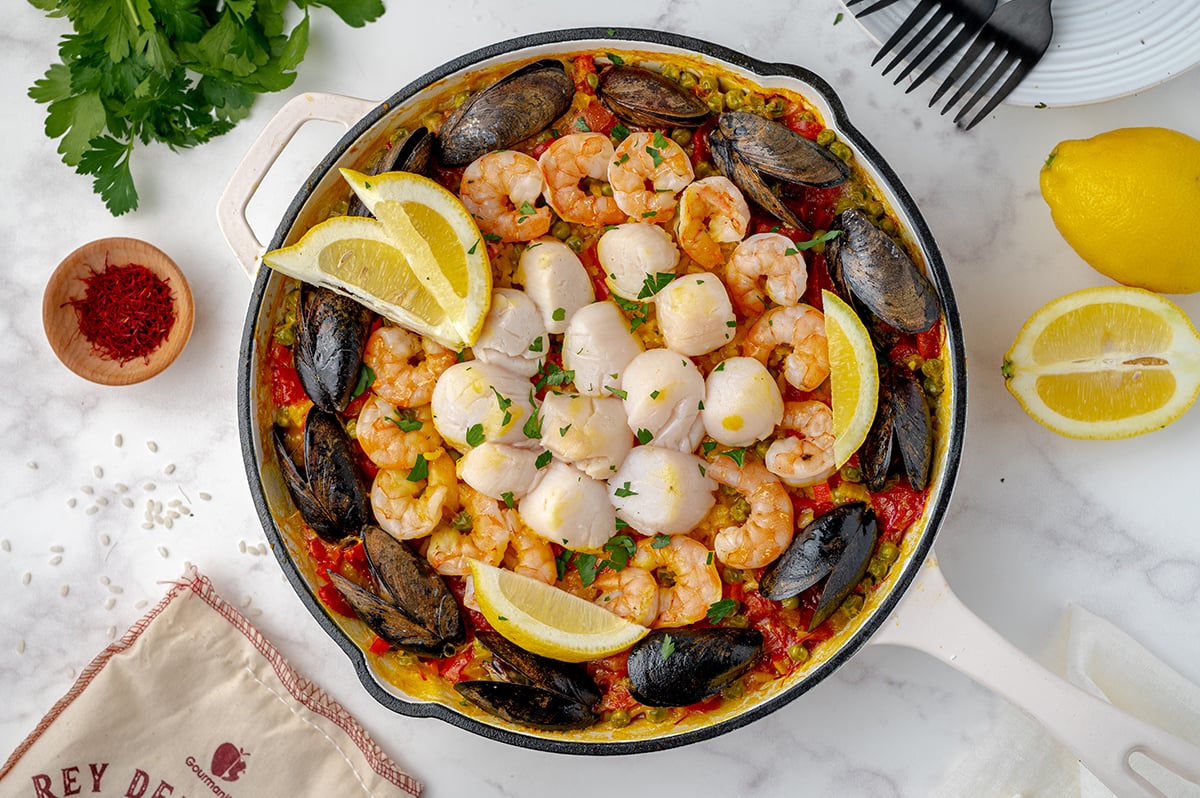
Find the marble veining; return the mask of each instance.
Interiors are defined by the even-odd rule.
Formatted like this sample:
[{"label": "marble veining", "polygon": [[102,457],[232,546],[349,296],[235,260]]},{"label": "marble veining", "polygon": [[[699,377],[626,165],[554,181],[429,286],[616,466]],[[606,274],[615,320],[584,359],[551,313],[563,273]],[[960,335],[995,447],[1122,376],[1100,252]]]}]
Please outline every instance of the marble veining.
[{"label": "marble veining", "polygon": [[[1024,651],[1041,653],[1068,603],[1077,602],[1113,621],[1190,679],[1200,681],[1200,636],[1183,633],[1200,625],[1200,547],[1194,495],[1200,411],[1192,411],[1168,430],[1128,441],[1095,443],[1058,438],[1030,421],[1003,388],[999,363],[1025,317],[1048,300],[1078,288],[1106,284],[1058,236],[1037,188],[1038,169],[1055,142],[1127,125],[1163,125],[1200,137],[1200,70],[1123,100],[1073,109],[1001,108],[967,135],[926,106],[932,85],[907,94],[868,64],[876,47],[836,0],[745,0],[735,6],[686,0],[613,0],[601,8],[534,0],[499,4],[475,0],[414,6],[393,1],[382,21],[354,31],[316,8],[309,53],[291,90],[263,98],[234,132],[196,150],[138,149],[133,164],[143,209],[115,221],[43,134],[44,110],[25,95],[53,59],[66,25],[21,2],[9,9],[0,42],[1,145],[8,177],[0,197],[0,323],[3,399],[0,412],[0,756],[8,755],[100,650],[145,612],[190,562],[198,565],[302,673],[331,692],[433,796],[606,796],[614,794],[914,797],[930,794],[961,755],[986,739],[1000,701],[948,667],[912,651],[869,645],[828,679],[776,713],[717,739],[652,755],[583,759],[508,748],[434,720],[398,717],[363,692],[349,661],[321,630],[292,591],[267,547],[245,483],[235,412],[238,353],[249,287],[216,228],[213,208],[231,172],[272,114],[298,91],[328,91],[376,99],[462,52],[508,37],[559,27],[613,25],[670,30],[706,39],[764,59],[802,64],[832,82],[852,121],[890,163],[919,204],[947,262],[962,315],[968,357],[970,409],[964,456],[955,496],[936,546],[942,568],[965,604]],[[41,332],[41,290],[57,262],[81,243],[110,234],[143,237],[167,251],[185,270],[197,302],[196,326],[187,351],[167,372],[142,385],[108,389],[84,383],[56,362]],[[250,208],[250,220],[264,241],[310,169],[342,133],[335,125],[313,125],[286,152]],[[167,525],[144,519],[148,500],[187,510]],[[1194,320],[1200,320],[1200,298],[1174,298]]]}]

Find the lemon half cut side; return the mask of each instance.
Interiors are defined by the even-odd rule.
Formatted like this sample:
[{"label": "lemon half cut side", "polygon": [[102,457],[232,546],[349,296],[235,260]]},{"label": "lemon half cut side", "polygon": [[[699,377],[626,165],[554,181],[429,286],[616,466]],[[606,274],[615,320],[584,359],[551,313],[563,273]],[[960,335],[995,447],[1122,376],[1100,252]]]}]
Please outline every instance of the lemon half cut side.
[{"label": "lemon half cut side", "polygon": [[376,218],[342,216],[330,218],[312,227],[296,244],[264,254],[263,263],[292,277],[346,294],[392,321],[459,351],[476,342],[490,306],[492,281],[485,243],[473,219],[455,196],[432,180],[412,173],[394,172],[372,177],[343,168],[342,174]]},{"label": "lemon half cut side", "polygon": [[531,652],[565,662],[585,662],[624,651],[647,634],[650,629],[630,622],[605,609],[555,587],[513,572],[473,560],[470,564],[476,599],[482,612],[494,629],[514,643]]},{"label": "lemon half cut side", "polygon": [[1137,287],[1109,286],[1079,290],[1052,301],[1033,314],[1019,332],[1001,367],[1006,386],[1030,416],[1046,427],[1065,436],[1083,439],[1112,439],[1130,437],[1163,428],[1175,420],[1192,405],[1200,388],[1200,337],[1180,307],[1160,296]]}]

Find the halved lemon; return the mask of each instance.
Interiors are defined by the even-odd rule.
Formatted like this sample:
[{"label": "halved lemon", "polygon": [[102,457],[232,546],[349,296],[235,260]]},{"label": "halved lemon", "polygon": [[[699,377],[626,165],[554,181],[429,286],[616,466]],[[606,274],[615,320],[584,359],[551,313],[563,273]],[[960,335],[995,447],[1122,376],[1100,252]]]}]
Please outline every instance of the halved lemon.
[{"label": "halved lemon", "polygon": [[1058,298],[1035,312],[1021,329],[1003,361],[1002,370],[1006,386],[1028,414],[1044,426],[1065,436],[1086,439],[1114,439],[1134,436],[1166,427],[1192,405],[1200,388],[1200,337],[1182,310],[1169,300],[1143,289],[1121,286],[1109,286],[1081,290]]},{"label": "halved lemon", "polygon": [[833,446],[836,465],[839,469],[863,443],[871,427],[877,407],[879,388],[878,366],[874,349],[867,330],[855,312],[840,298],[824,289],[822,294],[829,354],[832,409],[835,439]]},{"label": "halved lemon", "polygon": [[623,651],[648,633],[650,629],[630,622],[602,608],[553,586],[513,572],[472,560],[470,564],[476,599],[485,617],[500,634],[528,651],[565,662],[584,662]]},{"label": "halved lemon", "polygon": [[313,227],[294,245],[264,254],[263,263],[288,275],[344,293],[399,324],[457,350],[475,343],[491,303],[491,270],[482,236],[471,216],[454,195],[430,179],[412,173],[393,172],[373,177],[343,168],[342,174],[376,218],[336,216]]}]

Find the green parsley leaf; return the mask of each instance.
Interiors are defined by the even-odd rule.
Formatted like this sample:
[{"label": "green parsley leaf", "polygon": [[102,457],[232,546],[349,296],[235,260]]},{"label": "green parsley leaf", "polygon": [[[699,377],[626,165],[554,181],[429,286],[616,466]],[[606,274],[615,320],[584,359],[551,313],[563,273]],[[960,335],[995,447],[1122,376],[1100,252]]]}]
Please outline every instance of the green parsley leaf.
[{"label": "green parsley leaf", "polygon": [[653,434],[648,430],[643,428],[639,428],[636,433],[636,437],[639,442],[644,445],[653,440]]},{"label": "green parsley leaf", "polygon": [[656,389],[649,394],[652,399],[656,399],[661,395],[661,391],[660,391]]},{"label": "green parsley leaf", "polygon": [[713,450],[718,445],[716,441],[710,440],[701,442],[701,448],[703,452],[706,456],[710,454]]},{"label": "green parsley leaf", "polygon": [[624,529],[629,527],[629,524],[619,517],[615,518],[615,529],[618,530]]},{"label": "green parsley leaf", "polygon": [[567,425],[559,429],[560,437],[565,437],[566,433],[571,429],[572,424],[567,424]]},{"label": "green parsley leaf", "polygon": [[664,634],[663,640],[660,649],[660,653],[664,662],[672,655],[675,649],[674,642],[669,634]]},{"label": "green parsley leaf", "polygon": [[476,240],[472,245],[468,251],[468,255],[474,255],[480,242],[480,239],[476,239]]},{"label": "green parsley leaf", "polygon": [[621,487],[617,488],[614,492],[615,496],[623,498],[637,495],[639,493],[630,489],[631,481],[625,481]]},{"label": "green parsley leaf", "polygon": [[604,386],[604,390],[621,399],[627,399],[627,392],[621,389],[614,388],[608,385]]},{"label": "green parsley leaf", "polygon": [[537,209],[532,204],[526,201],[522,203],[518,209],[519,213],[527,216],[537,214]]},{"label": "green parsley leaf", "polygon": [[574,127],[578,130],[582,132],[591,132],[591,129],[588,125],[586,121],[583,117],[577,117],[574,123]]},{"label": "green parsley leaf", "polygon": [[536,384],[537,389],[561,386],[573,382],[575,375],[574,370],[565,370],[551,362],[544,363],[544,371],[543,375]]},{"label": "green parsley leaf", "polygon": [[[665,159],[660,153],[659,149],[647,146],[644,150],[652,157],[653,165],[656,168],[662,164]],[[657,133],[656,135],[661,138],[661,133]]]},{"label": "green parsley leaf", "polygon": [[737,326],[737,321],[735,320],[729,320],[726,322],[726,326],[730,328],[736,328]]},{"label": "green parsley leaf", "polygon": [[638,299],[646,299],[654,296],[674,280],[676,276],[674,272],[659,272],[645,277],[642,289],[638,296]]},{"label": "green parsley leaf", "polygon": [[538,353],[542,352],[544,347],[543,336],[539,336],[529,345],[528,351]]},{"label": "green parsley leaf", "polygon": [[540,453],[535,461],[535,467],[539,469],[543,468],[551,462],[553,455],[549,450],[547,450]]},{"label": "green parsley leaf", "polygon": [[631,536],[622,534],[623,535],[615,535],[604,544],[603,549],[609,553],[609,558],[601,564],[617,571],[623,570],[627,565],[629,561],[636,553],[636,545]]},{"label": "green parsley leaf", "polygon": [[610,52],[606,52],[606,55],[609,59],[613,65],[620,66],[625,64],[624,60],[619,56],[615,54]]},{"label": "green parsley leaf", "polygon": [[713,370],[715,372],[722,372],[727,364],[723,361],[717,365]]},{"label": "green parsley leaf", "polygon": [[731,459],[740,467],[744,467],[746,449],[741,448],[739,449],[731,449],[720,452],[718,456],[725,456]]},{"label": "green parsley leaf", "polygon": [[513,493],[514,492],[508,491],[501,493],[501,497],[507,507],[511,509],[515,507],[515,501]]},{"label": "green parsley leaf", "polygon": [[713,551],[708,551],[706,559],[706,565],[711,565],[713,562]]},{"label": "green parsley leaf", "polygon": [[413,467],[408,474],[406,478],[408,482],[417,482],[428,479],[428,464],[423,454],[418,454]]},{"label": "green parsley leaf", "polygon": [[648,211],[642,212],[641,217],[644,218],[650,218],[656,216],[658,212],[652,210]]},{"label": "green parsley leaf", "polygon": [[486,440],[482,423],[477,423],[468,428],[465,438],[468,445],[474,447],[479,445]]},{"label": "green parsley leaf", "polygon": [[489,233],[484,233],[483,236],[484,240],[494,243],[502,240],[501,236],[495,234]]},{"label": "green parsley leaf", "polygon": [[[523,427],[523,433],[527,438],[534,439],[540,439],[541,433],[542,420],[540,414],[540,409],[535,405],[533,413],[527,419]],[[531,404],[533,404],[533,397],[531,391]]]},{"label": "green parsley leaf", "polygon": [[392,423],[404,432],[414,432],[423,428],[423,422],[404,412],[398,411],[396,417],[389,416],[385,416],[386,420]]},{"label": "green parsley leaf", "polygon": [[661,131],[655,131],[652,140],[654,146],[660,149],[666,149],[670,144]]},{"label": "green parsley leaf", "polygon": [[594,554],[578,552],[574,556],[573,561],[580,574],[582,583],[585,587],[589,586],[595,581],[596,575],[601,566],[598,562],[598,558]]},{"label": "green parsley leaf", "polygon": [[552,319],[555,321],[561,321],[565,320],[565,308],[559,307],[553,310],[552,315]]},{"label": "green parsley leaf", "polygon": [[630,158],[629,153],[624,153],[613,163],[616,165],[622,165],[627,162]]},{"label": "green parsley leaf", "polygon": [[557,579],[561,581],[564,577],[568,566],[573,555],[571,550],[564,548],[555,558],[555,563]]},{"label": "green parsley leaf", "polygon": [[356,398],[361,395],[374,383],[376,375],[372,369],[364,363],[360,367],[358,379],[351,398]]},{"label": "green parsley leaf", "polygon": [[833,25],[838,25],[842,21],[844,17],[843,13],[840,12],[836,14]]},{"label": "green parsley leaf", "polygon": [[739,602],[731,598],[724,598],[710,605],[706,613],[706,617],[710,623],[716,624],[735,612],[739,606]]},{"label": "green parsley leaf", "polygon": [[661,534],[654,536],[650,545],[654,549],[661,549],[670,545],[671,539],[670,535]]},{"label": "green parsley leaf", "polygon": [[[842,234],[842,230],[830,230],[807,241],[794,243],[797,250],[807,250],[836,238]],[[790,248],[784,254],[796,254]]]},{"label": "green parsley leaf", "polygon": [[[610,137],[618,142],[622,141],[630,135],[629,129],[622,124],[618,123],[610,130]],[[628,155],[623,154],[623,159],[628,160]]]}]

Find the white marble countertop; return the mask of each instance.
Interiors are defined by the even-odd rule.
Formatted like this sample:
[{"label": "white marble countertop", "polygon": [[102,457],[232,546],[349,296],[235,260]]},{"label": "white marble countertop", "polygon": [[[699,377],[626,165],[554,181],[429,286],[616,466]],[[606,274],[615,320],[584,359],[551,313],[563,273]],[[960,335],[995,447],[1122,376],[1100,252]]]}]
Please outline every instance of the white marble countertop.
[{"label": "white marble countertop", "polygon": [[[961,755],[986,738],[999,700],[934,660],[906,650],[871,646],[799,700],[750,726],[713,740],[653,755],[589,760],[504,747],[436,721],[397,716],[377,705],[360,687],[349,662],[301,605],[266,546],[244,477],[235,411],[238,352],[249,287],[213,221],[216,200],[234,166],[275,109],[296,93],[313,89],[381,99],[421,73],[465,51],[516,35],[559,27],[614,25],[676,30],[754,55],[808,66],[836,86],[852,120],[893,166],[922,209],[948,264],[962,314],[969,362],[970,417],[957,491],[936,547],[946,576],[968,606],[1026,652],[1042,651],[1068,603],[1076,602],[1117,623],[1190,679],[1200,681],[1200,618],[1200,539],[1194,491],[1200,410],[1161,432],[1118,443],[1079,442],[1055,436],[1028,419],[1002,386],[999,362],[1026,316],[1054,296],[1104,282],[1058,236],[1038,189],[1038,168],[1055,143],[1129,125],[1162,125],[1200,136],[1200,70],[1123,100],[1075,109],[1002,108],[968,135],[924,107],[928,89],[907,96],[868,65],[876,47],[834,0],[749,0],[737,7],[675,0],[614,0],[600,7],[540,0],[409,4],[393,1],[382,20],[356,31],[318,9],[308,55],[291,90],[264,98],[230,135],[181,155],[159,146],[138,150],[133,165],[143,208],[118,220],[111,218],[85,180],[62,165],[27,89],[56,57],[56,42],[67,26],[24,3],[11,4],[0,37],[0,90],[5,110],[0,135],[7,177],[0,198],[0,238],[6,263],[0,271],[0,368],[6,388],[0,413],[0,756],[7,756],[115,633],[121,634],[191,561],[252,620],[295,666],[343,703],[398,762],[426,784],[428,796],[561,796],[565,784],[578,797],[609,795],[618,784],[639,794],[921,796],[933,790]],[[106,388],[84,382],[57,363],[41,331],[40,295],[54,265],[79,244],[112,234],[145,238],[168,252],[187,273],[197,304],[195,331],[183,356],[161,376],[134,387]],[[306,127],[251,205],[251,219],[265,241],[307,171],[342,133],[332,124]],[[150,499],[184,501],[193,512],[167,528],[142,529],[144,505]],[[1200,320],[1200,297],[1173,297],[1193,319]]]}]

